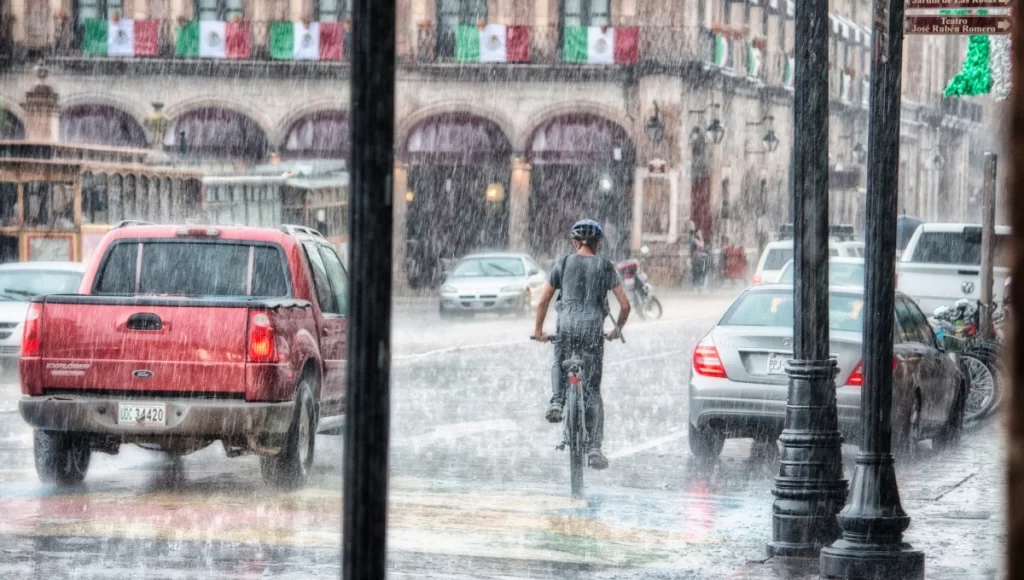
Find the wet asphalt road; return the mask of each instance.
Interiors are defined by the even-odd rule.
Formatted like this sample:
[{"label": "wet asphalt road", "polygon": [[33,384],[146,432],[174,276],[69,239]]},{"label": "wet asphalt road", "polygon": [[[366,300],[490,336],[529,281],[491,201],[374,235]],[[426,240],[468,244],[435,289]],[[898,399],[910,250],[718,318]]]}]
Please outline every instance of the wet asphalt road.
[{"label": "wet asphalt road", "polygon": [[[550,346],[528,342],[531,322],[495,318],[444,324],[429,313],[396,320],[394,349],[389,553],[392,578],[630,578],[653,577],[694,578],[741,577],[749,563],[763,560],[764,543],[770,536],[771,478],[778,472],[777,458],[752,456],[749,441],[729,441],[721,461],[710,467],[691,462],[686,443],[686,387],[691,349],[728,303],[727,298],[668,303],[664,321],[630,324],[625,345],[611,344],[606,348],[605,391],[607,471],[587,473],[587,501],[568,498],[568,454],[555,450],[560,431],[542,420],[549,396]],[[178,460],[126,445],[118,456],[95,454],[85,485],[63,491],[38,483],[32,465],[31,432],[10,409],[17,387],[6,385],[0,403],[0,577],[49,578],[298,578],[339,576],[342,438],[322,435],[317,441],[317,470],[309,487],[296,493],[277,493],[262,485],[256,457],[226,458],[219,444]],[[927,444],[906,469],[911,492],[927,500],[966,487],[930,474],[937,459]],[[998,448],[982,444],[979,451],[962,452],[978,473],[998,459]],[[995,440],[994,427],[968,436]],[[992,544],[977,540],[983,554]]]}]

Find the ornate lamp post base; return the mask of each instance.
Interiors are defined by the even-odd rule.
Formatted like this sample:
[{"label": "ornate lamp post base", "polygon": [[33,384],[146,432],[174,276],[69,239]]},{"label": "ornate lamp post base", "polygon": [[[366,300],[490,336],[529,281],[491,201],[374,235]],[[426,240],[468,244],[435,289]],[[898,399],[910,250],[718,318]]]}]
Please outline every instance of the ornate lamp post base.
[{"label": "ornate lamp post base", "polygon": [[899,544],[892,548],[872,543],[860,544],[844,539],[830,546],[821,550],[820,567],[821,578],[828,579],[886,580],[898,578],[902,580],[924,580],[924,554],[905,543]]}]

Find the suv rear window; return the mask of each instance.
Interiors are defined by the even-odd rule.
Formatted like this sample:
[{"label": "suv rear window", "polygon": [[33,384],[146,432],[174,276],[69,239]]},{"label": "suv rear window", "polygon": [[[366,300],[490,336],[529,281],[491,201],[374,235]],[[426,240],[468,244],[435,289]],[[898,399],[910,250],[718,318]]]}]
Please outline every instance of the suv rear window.
[{"label": "suv rear window", "polygon": [[767,254],[763,268],[765,270],[781,270],[789,261],[793,259],[794,250],[789,248],[779,248],[775,249],[770,249]]},{"label": "suv rear window", "polygon": [[[258,296],[275,297],[288,295],[288,282],[281,251],[276,247],[239,244],[189,242],[119,243],[110,249],[95,286],[98,294],[137,294],[183,296]],[[141,264],[141,272],[138,276],[137,264]]]},{"label": "suv rear window", "polygon": [[[922,232],[912,256],[912,262],[925,263],[968,265],[981,265],[981,229],[977,227],[970,227],[961,232]],[[996,235],[995,252],[995,265],[1009,267],[1006,254],[1004,250],[1005,235]]]}]

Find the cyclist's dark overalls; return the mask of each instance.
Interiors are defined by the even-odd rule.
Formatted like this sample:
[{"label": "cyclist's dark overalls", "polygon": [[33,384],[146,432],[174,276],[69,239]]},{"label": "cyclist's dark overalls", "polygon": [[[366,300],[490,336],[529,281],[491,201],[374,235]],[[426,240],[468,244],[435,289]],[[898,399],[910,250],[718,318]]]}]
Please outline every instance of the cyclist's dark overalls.
[{"label": "cyclist's dark overalls", "polygon": [[550,276],[550,285],[560,292],[556,303],[557,321],[557,332],[561,339],[555,346],[555,358],[552,370],[553,395],[551,403],[565,404],[566,372],[561,367],[561,362],[575,353],[583,359],[587,425],[590,436],[590,447],[600,449],[603,438],[603,407],[600,390],[604,347],[603,324],[607,311],[607,294],[621,283],[611,262],[601,257],[572,254],[558,261]]}]

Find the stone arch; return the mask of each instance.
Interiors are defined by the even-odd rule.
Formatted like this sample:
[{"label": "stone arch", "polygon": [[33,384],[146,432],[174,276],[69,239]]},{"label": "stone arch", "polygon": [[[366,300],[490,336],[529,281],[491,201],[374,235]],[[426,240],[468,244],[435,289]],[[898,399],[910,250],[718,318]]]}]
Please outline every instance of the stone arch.
[{"label": "stone arch", "polygon": [[537,113],[529,117],[524,125],[527,129],[520,132],[513,144],[516,151],[524,151],[528,150],[536,133],[539,128],[554,119],[568,115],[590,115],[603,118],[619,127],[626,135],[634,147],[638,140],[631,129],[633,125],[626,116],[613,108],[598,103],[586,102],[564,102],[546,107]]},{"label": "stone arch", "polygon": [[395,142],[399,149],[404,152],[406,143],[413,130],[427,120],[440,115],[451,114],[477,117],[489,121],[499,128],[511,146],[515,151],[515,125],[508,117],[494,110],[471,103],[460,103],[449,102],[418,109],[403,117],[401,121],[396,125]]},{"label": "stone arch", "polygon": [[348,111],[336,108],[323,108],[300,115],[293,115],[291,121],[280,130],[276,148],[283,158],[315,158],[348,159],[351,153]]},{"label": "stone arch", "polygon": [[274,135],[274,124],[269,115],[255,108],[236,101],[209,97],[198,97],[170,103],[165,109],[166,116],[173,120],[188,112],[200,109],[211,109],[211,108],[228,110],[245,116],[256,122],[264,133],[269,138]]},{"label": "stone arch", "polygon": [[24,123],[17,113],[5,107],[0,107],[0,140],[21,140],[25,139],[25,128]]},{"label": "stone arch", "polygon": [[145,120],[152,110],[139,102],[121,98],[106,93],[92,92],[82,92],[61,96],[59,104],[62,111],[72,107],[100,105],[107,106],[121,111],[129,115],[141,126],[145,126]]},{"label": "stone arch", "polygon": [[401,157],[411,164],[445,164],[454,165],[487,162],[509,163],[512,151],[511,141],[505,131],[492,119],[469,113],[448,111],[427,117],[411,127],[400,145]]},{"label": "stone arch", "polygon": [[147,134],[142,124],[129,112],[109,104],[88,102],[62,107],[60,118],[60,141],[67,143],[121,147],[144,148],[148,145]]},{"label": "stone arch", "polygon": [[272,143],[280,143],[285,139],[287,132],[295,122],[304,117],[324,111],[343,111],[347,116],[350,103],[347,101],[336,99],[318,100],[313,102],[300,105],[286,112],[272,127],[272,131],[268,134]]},{"label": "stone arch", "polygon": [[190,157],[197,157],[203,159],[241,161],[249,163],[257,163],[263,161],[269,148],[268,134],[264,126],[251,117],[234,109],[212,106],[193,108],[175,115],[164,137],[163,144],[169,154]]}]

